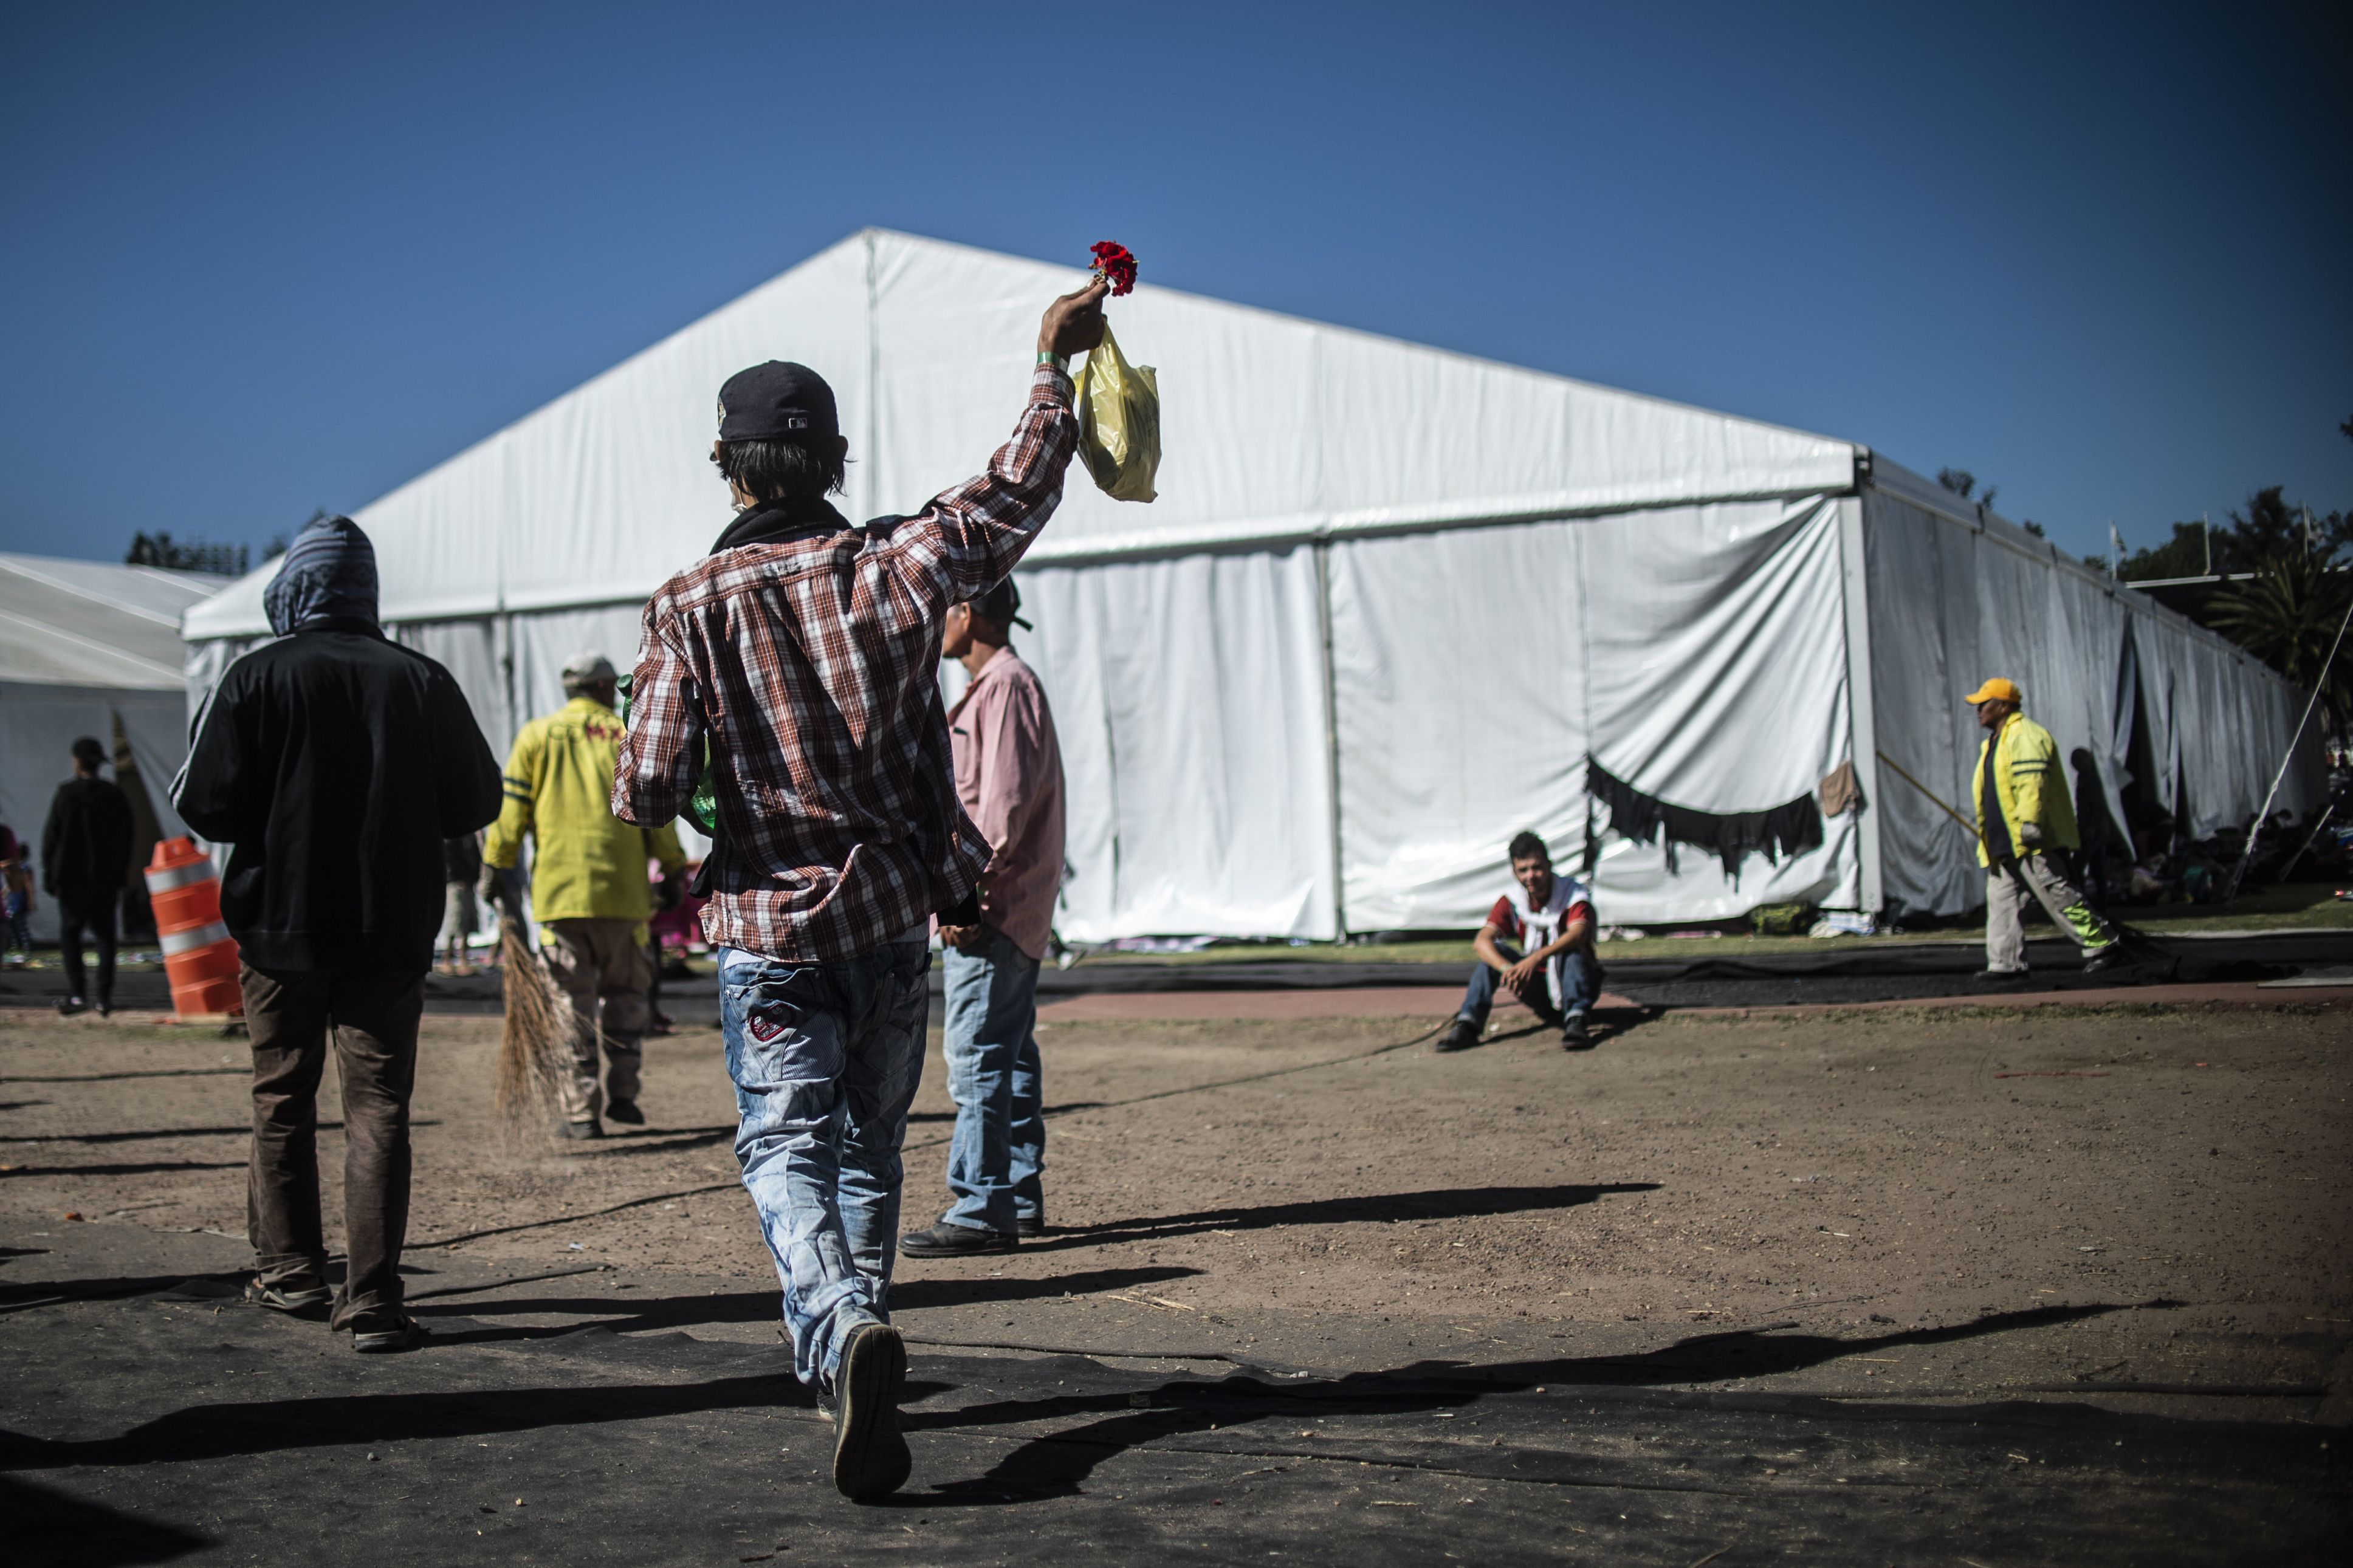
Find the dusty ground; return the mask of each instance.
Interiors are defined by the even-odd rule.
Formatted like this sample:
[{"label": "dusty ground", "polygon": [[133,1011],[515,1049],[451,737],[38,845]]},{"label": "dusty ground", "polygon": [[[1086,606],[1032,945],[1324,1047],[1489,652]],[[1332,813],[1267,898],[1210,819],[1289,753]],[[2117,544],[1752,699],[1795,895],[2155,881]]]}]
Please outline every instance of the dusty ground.
[{"label": "dusty ground", "polygon": [[[902,1264],[896,1300],[911,1331],[960,1342],[1135,1352],[1247,1352],[1304,1366],[1389,1366],[1438,1353],[1464,1360],[1659,1344],[1702,1331],[1786,1321],[1866,1341],[1841,1367],[1780,1370],[1862,1386],[1862,1376],[1977,1388],[2079,1382],[2154,1390],[2205,1381],[2316,1400],[2353,1331],[2353,1034],[2341,1009],[2291,1006],[2274,1011],[1877,1012],[1843,1016],[1666,1016],[1568,1056],[1535,1030],[1445,1058],[1414,1042],[1419,1020],[1054,1025],[1042,1033],[1050,1107],[1050,1236],[1008,1258]],[[604,1265],[627,1290],[693,1279],[743,1304],[696,1333],[773,1338],[772,1274],[732,1165],[732,1108],[713,1031],[649,1042],[646,1131],[593,1144],[502,1150],[486,1111],[494,1020],[428,1017],[418,1100],[415,1267],[515,1275]],[[73,1221],[242,1237],[245,1142],[243,1047],[187,1029],[0,1014],[0,1220],[52,1231]],[[935,1212],[950,1114],[935,1047],[909,1138],[909,1225]],[[546,1298],[538,1322],[611,1309]],[[2016,1317],[2050,1308],[2098,1308],[2062,1321]],[[331,1206],[341,1143],[322,1138]],[[2033,1332],[1978,1334],[1988,1321]]]}]

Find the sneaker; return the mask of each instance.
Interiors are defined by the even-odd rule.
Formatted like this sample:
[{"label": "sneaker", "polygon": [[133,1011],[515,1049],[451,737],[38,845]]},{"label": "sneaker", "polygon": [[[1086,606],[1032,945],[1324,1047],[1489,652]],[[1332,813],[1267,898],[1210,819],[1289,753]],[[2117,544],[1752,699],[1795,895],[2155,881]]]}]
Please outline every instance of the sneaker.
[{"label": "sneaker", "polygon": [[604,1135],[604,1130],[598,1121],[592,1120],[585,1121],[568,1121],[563,1124],[564,1135],[567,1140],[580,1141],[601,1139]]},{"label": "sneaker", "polygon": [[69,996],[61,999],[55,1005],[59,1016],[70,1016],[88,1010],[88,1002],[79,996]]},{"label": "sneaker", "polygon": [[290,1289],[266,1284],[258,1278],[244,1286],[243,1299],[247,1303],[268,1308],[292,1316],[306,1318],[322,1318],[332,1302],[332,1291],[324,1286]]},{"label": "sneaker", "polygon": [[1018,1236],[942,1221],[930,1228],[903,1235],[900,1242],[900,1252],[912,1257],[951,1257],[1010,1250],[1018,1247]]},{"label": "sneaker", "polygon": [[2126,962],[2126,944],[2120,941],[2114,941],[2086,953],[2083,966],[2083,973],[2093,974],[2120,966]]},{"label": "sneaker", "polygon": [[1583,1014],[1569,1014],[1563,1021],[1560,1032],[1562,1047],[1568,1050],[1578,1050],[1589,1048],[1593,1043]]},{"label": "sneaker", "polygon": [[1017,1217],[1017,1234],[1021,1237],[1031,1237],[1043,1236],[1046,1231],[1046,1225],[1042,1214]]},{"label": "sneaker", "polygon": [[643,1126],[646,1122],[646,1117],[635,1101],[617,1100],[607,1104],[604,1112],[605,1119],[616,1122],[632,1126]]},{"label": "sneaker", "polygon": [[429,1331],[403,1312],[396,1312],[392,1317],[357,1320],[351,1324],[353,1350],[359,1353],[398,1353],[421,1348],[430,1338]]},{"label": "sneaker", "polygon": [[1479,1026],[1468,1018],[1457,1017],[1434,1045],[1433,1049],[1436,1053],[1446,1054],[1472,1047],[1480,1044],[1481,1033]]},{"label": "sneaker", "polygon": [[844,1347],[835,1382],[839,1403],[833,1477],[838,1491],[855,1500],[876,1500],[895,1491],[909,1477],[913,1460],[899,1425],[898,1405],[903,1391],[907,1361],[903,1342],[897,1329],[877,1321],[853,1326]]}]

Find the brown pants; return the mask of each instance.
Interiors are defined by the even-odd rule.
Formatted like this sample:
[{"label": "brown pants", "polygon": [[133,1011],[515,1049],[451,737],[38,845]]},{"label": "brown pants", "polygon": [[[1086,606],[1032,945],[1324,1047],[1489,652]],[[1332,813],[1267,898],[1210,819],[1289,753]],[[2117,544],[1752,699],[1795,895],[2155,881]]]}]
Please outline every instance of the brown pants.
[{"label": "brown pants", "polygon": [[[573,1074],[560,1088],[561,1106],[567,1120],[577,1124],[597,1121],[607,1100],[633,1102],[639,1097],[642,1056],[640,1043],[650,1021],[649,994],[655,973],[638,933],[642,922],[618,919],[575,918],[543,922],[544,952],[555,978],[570,998],[577,1022]],[[603,1090],[598,1084],[600,1041],[607,1075]]]},{"label": "brown pants", "polygon": [[326,1258],[316,1161],[317,1097],[332,1035],[340,1077],[346,1146],[343,1193],[348,1278],[333,1315],[336,1327],[396,1309],[403,1299],[398,1267],[406,1224],[412,1174],[408,1120],[423,994],[422,973],[364,973],[331,971],[267,973],[245,964],[240,975],[254,1060],[252,1145],[248,1195],[248,1233],[263,1283],[294,1289],[324,1285]]}]

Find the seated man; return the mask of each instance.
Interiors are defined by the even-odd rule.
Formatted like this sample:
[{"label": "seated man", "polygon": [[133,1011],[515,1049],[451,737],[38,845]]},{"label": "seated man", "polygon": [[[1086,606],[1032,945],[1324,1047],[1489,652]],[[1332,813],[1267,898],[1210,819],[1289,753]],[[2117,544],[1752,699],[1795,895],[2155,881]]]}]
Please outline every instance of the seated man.
[{"label": "seated man", "polygon": [[1499,984],[1546,1024],[1559,1026],[1564,1049],[1579,1049],[1590,1045],[1585,1016],[1599,995],[1603,972],[1593,950],[1597,925],[1588,890],[1576,879],[1556,874],[1543,839],[1525,830],[1512,838],[1508,853],[1520,896],[1501,896],[1478,931],[1474,945],[1482,962],[1470,981],[1459,1015],[1434,1048],[1444,1053],[1478,1045]]}]

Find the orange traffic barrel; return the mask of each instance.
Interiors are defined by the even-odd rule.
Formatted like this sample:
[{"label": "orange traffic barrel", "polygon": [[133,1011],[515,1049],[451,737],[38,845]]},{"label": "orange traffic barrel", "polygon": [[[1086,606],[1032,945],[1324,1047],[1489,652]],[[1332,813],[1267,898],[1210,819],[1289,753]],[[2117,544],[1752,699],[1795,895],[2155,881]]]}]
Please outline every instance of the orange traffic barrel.
[{"label": "orange traffic barrel", "polygon": [[175,1013],[184,1019],[198,1016],[220,1016],[242,1012],[238,947],[222,921],[219,905],[219,880],[209,857],[196,849],[191,838],[174,837],[159,841],[144,875],[164,955]]}]

